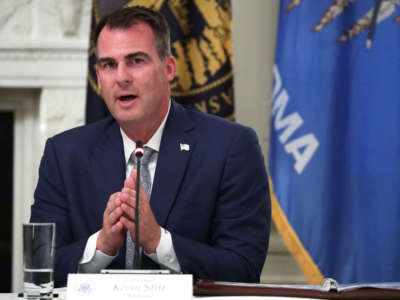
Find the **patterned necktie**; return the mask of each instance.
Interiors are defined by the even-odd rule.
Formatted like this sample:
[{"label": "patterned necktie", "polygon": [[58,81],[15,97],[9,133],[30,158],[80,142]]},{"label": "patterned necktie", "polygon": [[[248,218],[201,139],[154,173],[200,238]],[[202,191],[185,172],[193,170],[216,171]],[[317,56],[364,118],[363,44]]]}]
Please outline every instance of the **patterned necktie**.
[{"label": "patterned necktie", "polygon": [[[151,177],[148,165],[155,151],[151,148],[145,147],[143,156],[141,159],[140,178],[143,189],[150,199],[151,191],[152,186]],[[129,232],[127,232],[126,243],[126,261],[125,265],[126,269],[133,269],[133,261],[135,245],[132,240]],[[136,168],[137,166],[137,160],[133,152],[130,159],[133,163],[133,167]],[[142,247],[139,248],[140,254],[142,251]]]}]

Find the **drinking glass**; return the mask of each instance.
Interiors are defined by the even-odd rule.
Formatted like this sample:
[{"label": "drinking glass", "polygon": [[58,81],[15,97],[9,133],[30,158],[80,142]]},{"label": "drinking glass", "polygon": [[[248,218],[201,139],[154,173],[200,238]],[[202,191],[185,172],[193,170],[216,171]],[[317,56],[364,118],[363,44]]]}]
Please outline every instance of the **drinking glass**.
[{"label": "drinking glass", "polygon": [[39,299],[53,299],[53,289],[54,285],[53,272],[55,245],[55,223],[29,223],[27,224],[23,224],[23,252],[24,286],[24,292],[25,298],[30,300]]}]

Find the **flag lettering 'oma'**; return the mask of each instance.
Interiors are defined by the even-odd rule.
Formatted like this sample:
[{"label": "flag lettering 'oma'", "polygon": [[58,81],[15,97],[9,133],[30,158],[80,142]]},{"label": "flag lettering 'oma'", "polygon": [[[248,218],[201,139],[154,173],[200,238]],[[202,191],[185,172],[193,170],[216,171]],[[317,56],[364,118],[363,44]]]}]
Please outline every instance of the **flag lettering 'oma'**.
[{"label": "flag lettering 'oma'", "polygon": [[304,120],[298,112],[292,112],[294,113],[284,115],[289,99],[288,91],[282,87],[282,80],[277,67],[278,66],[274,66],[274,83],[273,100],[272,113],[274,130],[279,131],[283,130],[279,136],[279,140],[288,155],[292,155],[295,161],[294,168],[298,174],[301,174],[314,155],[319,145],[319,142],[313,133],[309,133],[290,139],[303,124]]}]

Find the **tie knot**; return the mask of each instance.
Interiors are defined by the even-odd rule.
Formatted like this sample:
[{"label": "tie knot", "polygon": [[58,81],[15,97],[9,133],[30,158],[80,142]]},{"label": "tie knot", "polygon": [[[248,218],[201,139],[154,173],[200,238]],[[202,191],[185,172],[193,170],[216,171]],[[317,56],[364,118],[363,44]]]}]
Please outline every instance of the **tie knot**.
[{"label": "tie knot", "polygon": [[[144,165],[148,165],[155,151],[152,149],[148,147],[144,147],[144,153],[141,159],[141,164]],[[135,158],[134,163],[136,166],[136,160]]]}]

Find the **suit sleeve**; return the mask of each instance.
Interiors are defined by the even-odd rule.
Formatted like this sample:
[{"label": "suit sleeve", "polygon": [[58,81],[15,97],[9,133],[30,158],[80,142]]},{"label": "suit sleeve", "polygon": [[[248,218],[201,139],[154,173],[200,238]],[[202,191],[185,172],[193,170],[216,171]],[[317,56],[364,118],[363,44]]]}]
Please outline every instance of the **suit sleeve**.
[{"label": "suit sleeve", "polygon": [[31,222],[52,222],[56,223],[56,246],[54,268],[54,272],[55,286],[57,287],[66,285],[67,277],[68,273],[77,273],[78,263],[82,255],[87,239],[74,240],[71,227],[67,193],[65,189],[61,170],[55,147],[51,138],[46,143],[39,170],[39,180],[34,195],[35,201],[31,208]]},{"label": "suit sleeve", "polygon": [[268,186],[268,181],[263,158],[257,138],[253,130],[246,128],[240,131],[233,140],[225,162],[218,190],[210,239],[209,243],[202,243],[185,236],[172,234],[174,248],[183,272],[193,274],[197,278],[228,281],[247,282],[259,282],[261,271],[265,261],[268,245],[270,227],[271,211]]}]

